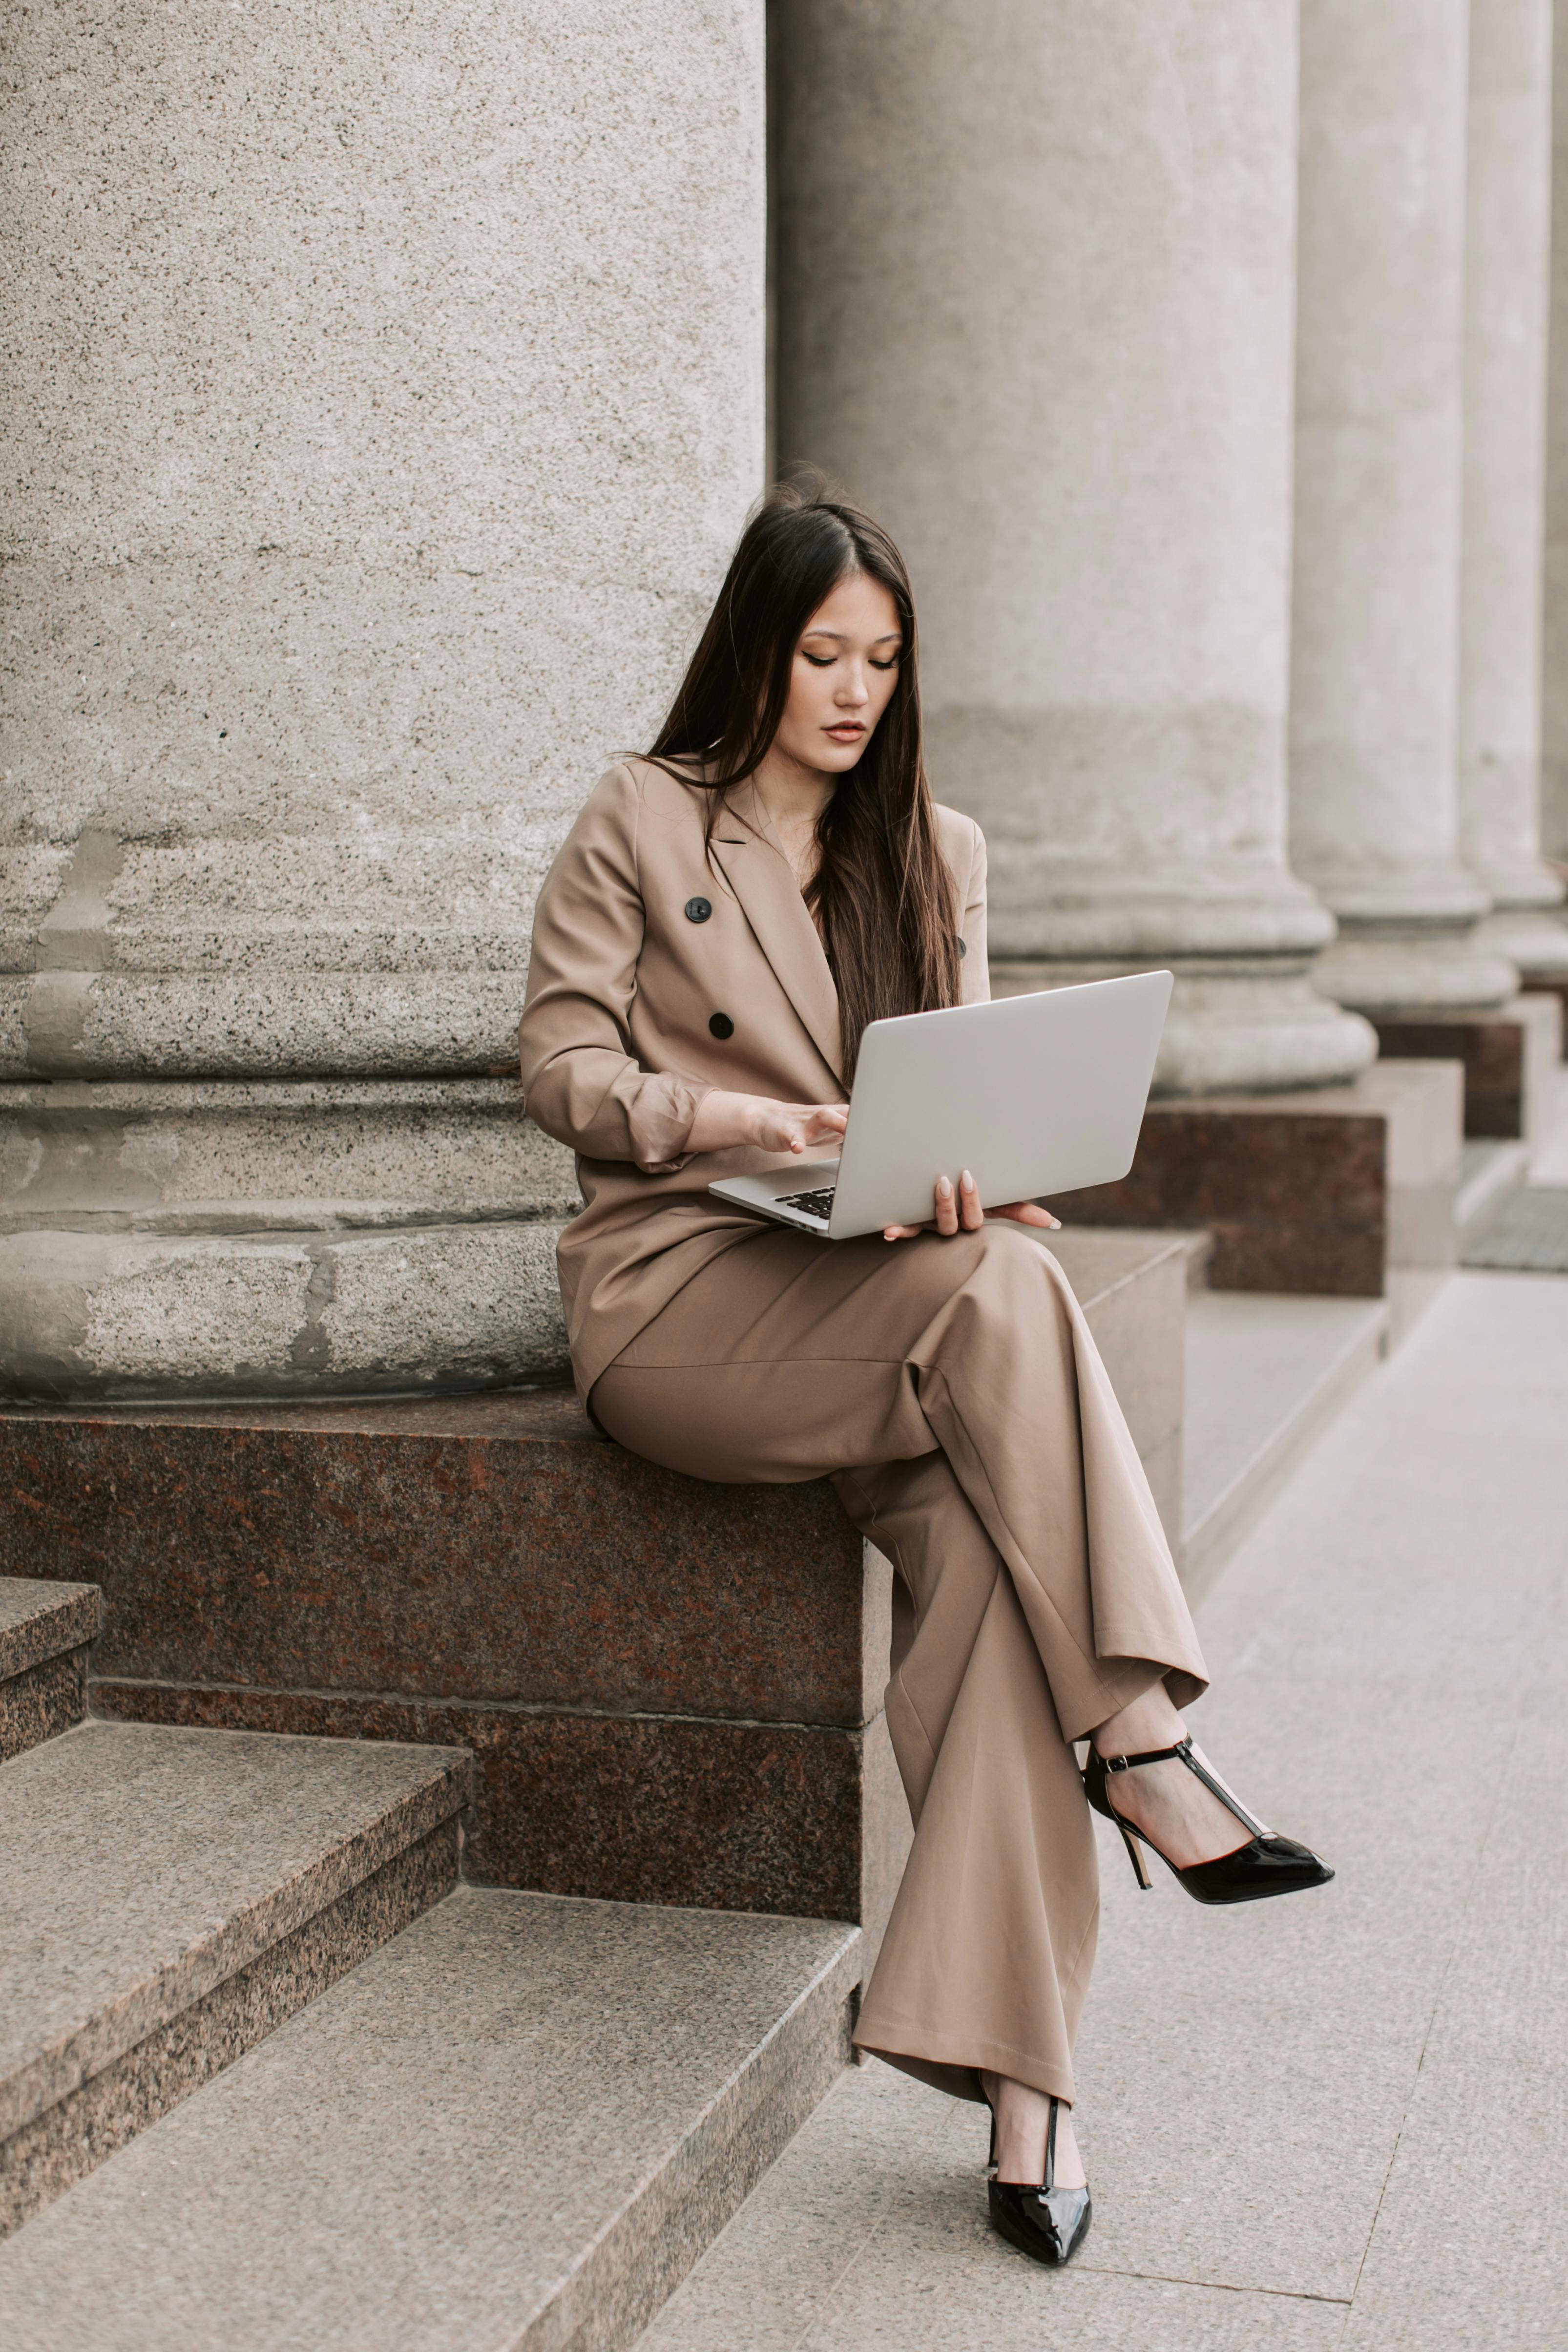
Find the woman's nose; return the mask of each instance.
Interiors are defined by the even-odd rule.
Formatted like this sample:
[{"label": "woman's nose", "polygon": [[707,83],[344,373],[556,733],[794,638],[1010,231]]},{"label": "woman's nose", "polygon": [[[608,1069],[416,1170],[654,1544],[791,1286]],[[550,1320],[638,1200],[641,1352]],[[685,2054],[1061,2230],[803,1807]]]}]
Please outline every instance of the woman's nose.
[{"label": "woman's nose", "polygon": [[863,671],[860,664],[849,664],[841,679],[836,699],[846,705],[856,705],[863,703],[869,698],[869,691]]}]

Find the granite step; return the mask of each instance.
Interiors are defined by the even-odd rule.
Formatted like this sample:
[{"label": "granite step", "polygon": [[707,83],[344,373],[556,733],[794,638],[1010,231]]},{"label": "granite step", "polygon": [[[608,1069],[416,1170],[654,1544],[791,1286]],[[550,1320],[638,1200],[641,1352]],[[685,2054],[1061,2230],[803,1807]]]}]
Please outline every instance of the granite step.
[{"label": "granite step", "polygon": [[98,1586],[0,1576],[0,1764],[79,1722],[86,1711],[88,1650],[98,1633],[102,1612]]},{"label": "granite step", "polygon": [[447,1892],[455,1882],[469,1758],[458,1751],[89,1722],[0,1765],[0,2236],[14,2230]]},{"label": "granite step", "polygon": [[375,2352],[613,2352],[632,2342],[842,2071],[860,1936],[846,1925],[461,1887],[0,2248],[0,2336],[11,2352],[277,2352],[284,2347]]}]

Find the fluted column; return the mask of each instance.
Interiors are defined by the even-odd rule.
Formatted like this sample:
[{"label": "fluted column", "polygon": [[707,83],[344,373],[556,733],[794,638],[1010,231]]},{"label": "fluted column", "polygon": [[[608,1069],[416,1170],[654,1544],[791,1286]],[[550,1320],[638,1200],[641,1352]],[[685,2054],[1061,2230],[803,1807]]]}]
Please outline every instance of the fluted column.
[{"label": "fluted column", "polygon": [[[560,1155],[539,1154],[510,1084],[535,887],[595,775],[655,723],[761,479],[764,357],[764,0],[406,7],[398,0],[60,4],[17,13],[7,54],[0,305],[24,363],[4,414],[7,609],[0,632],[14,713],[5,743],[0,988],[0,1210],[23,1240],[0,1245],[0,1310],[18,1256],[28,1304],[0,1318],[0,1381],[20,1361],[57,1387],[301,1387],[505,1378],[560,1351],[546,1234],[528,1218],[561,1206]],[[517,1312],[524,1243],[543,1325]]]},{"label": "fluted column", "polygon": [[1547,434],[1545,588],[1543,600],[1542,827],[1545,854],[1560,866],[1568,866],[1568,0],[1558,0],[1554,14],[1552,219],[1551,245],[1550,342]]},{"label": "fluted column", "polygon": [[998,985],[1033,985],[1169,962],[1179,982],[1157,1084],[1166,1092],[1291,1087],[1352,1076],[1374,1051],[1366,1025],[1317,999],[1305,976],[1333,922],[1285,863],[1284,731],[1288,630],[1296,41],[1294,0],[1224,0],[1172,13],[1140,1],[1003,0],[978,11],[938,0],[784,0],[776,9],[779,454],[835,474],[884,520],[906,549],[921,606],[931,769],[938,793],[977,815],[990,839],[992,942]]},{"label": "fluted column", "polygon": [[1320,982],[1333,995],[1373,1012],[1496,1005],[1516,991],[1515,968],[1475,937],[1490,900],[1460,859],[1458,736],[1465,328],[1464,276],[1469,0],[1309,0],[1302,12],[1295,528],[1291,746],[1291,837],[1293,860],[1338,914],[1341,937],[1323,960]]},{"label": "fluted column", "polygon": [[1494,902],[1480,933],[1528,975],[1568,973],[1568,929],[1552,913],[1564,899],[1563,883],[1542,863],[1541,835],[1542,622],[1552,134],[1552,0],[1471,0],[1466,288],[1465,420],[1459,726],[1461,835],[1466,862]]}]

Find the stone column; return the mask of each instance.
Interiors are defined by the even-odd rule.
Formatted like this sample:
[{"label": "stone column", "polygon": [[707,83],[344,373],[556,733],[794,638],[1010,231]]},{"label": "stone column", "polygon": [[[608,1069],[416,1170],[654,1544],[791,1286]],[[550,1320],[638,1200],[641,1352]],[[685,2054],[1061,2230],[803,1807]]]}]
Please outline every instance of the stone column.
[{"label": "stone column", "polygon": [[1460,861],[1457,742],[1463,446],[1465,192],[1469,0],[1313,0],[1302,12],[1300,260],[1291,770],[1291,856],[1339,915],[1340,939],[1323,960],[1320,982],[1335,996],[1374,1013],[1497,1005],[1517,989],[1514,967],[1474,936],[1490,901]]},{"label": "stone column", "polygon": [[787,0],[776,9],[779,454],[838,476],[893,529],[909,558],[921,606],[931,770],[937,793],[977,817],[990,839],[992,943],[998,987],[1043,984],[1169,962],[1179,983],[1156,1085],[1167,1092],[1298,1087],[1353,1076],[1374,1052],[1366,1024],[1316,998],[1306,975],[1333,922],[1285,864],[1284,746],[1288,623],[1297,11],[1284,0],[1214,0],[1203,10],[1150,8],[1144,0],[1000,0],[980,11],[930,0]]},{"label": "stone column", "polygon": [[1568,974],[1568,929],[1550,913],[1564,899],[1563,884],[1543,864],[1541,852],[1542,614],[1552,134],[1552,0],[1471,0],[1466,284],[1465,416],[1459,722],[1461,835],[1466,861],[1494,903],[1480,933],[1530,977]]},{"label": "stone column", "polygon": [[655,722],[762,477],[764,0],[583,0],[568,14],[535,0],[501,11],[290,0],[116,10],[66,0],[16,20],[5,144],[12,164],[0,297],[26,366],[5,415],[11,542],[4,643],[16,710],[5,748],[5,902],[0,915],[0,1111],[9,1243],[0,1243],[0,1296],[16,1339],[1,1377],[68,1393],[427,1384],[515,1378],[561,1358],[547,1216],[574,1191],[561,1155],[524,1127],[510,1068],[536,884],[595,775]]},{"label": "stone column", "polygon": [[1547,438],[1545,592],[1543,621],[1542,775],[1542,832],[1547,856],[1568,868],[1568,0],[1556,0],[1553,70],[1553,154],[1551,243],[1550,341]]}]

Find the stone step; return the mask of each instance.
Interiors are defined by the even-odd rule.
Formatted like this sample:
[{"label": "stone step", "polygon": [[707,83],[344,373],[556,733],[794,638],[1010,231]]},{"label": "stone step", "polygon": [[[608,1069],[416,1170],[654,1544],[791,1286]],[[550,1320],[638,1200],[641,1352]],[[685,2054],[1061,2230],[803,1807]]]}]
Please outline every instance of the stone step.
[{"label": "stone step", "polygon": [[1184,1432],[1186,1517],[1182,1558],[1183,1586],[1195,1598],[1210,1584],[1311,1447],[1386,1351],[1391,1324],[1388,1301],[1198,1291],[1190,1299],[1186,1327],[1186,1391]]},{"label": "stone step", "polygon": [[100,1595],[97,1585],[64,1583],[45,1580],[0,1577],[0,1764],[78,1723],[86,1711],[88,1649],[99,1631],[101,1613]]},{"label": "stone step", "polygon": [[384,2352],[618,2352],[634,2339],[838,2076],[846,2058],[850,1994],[860,1971],[854,1928],[819,1922],[612,1904],[462,1887],[0,2249],[0,2328],[8,2352],[277,2352],[283,2346]]},{"label": "stone step", "polygon": [[0,2235],[26,2220],[447,1892],[455,1883],[469,1759],[452,1751],[89,1722],[0,1766]]}]

